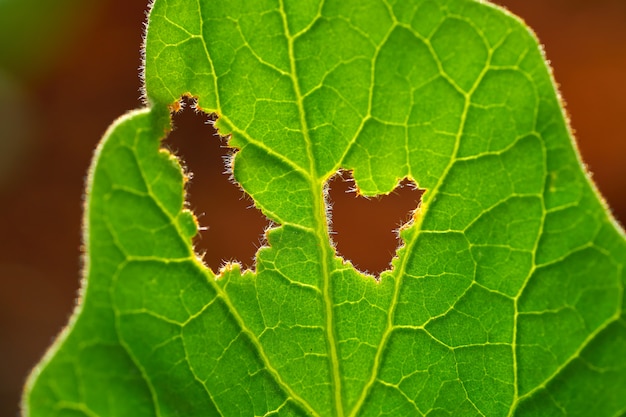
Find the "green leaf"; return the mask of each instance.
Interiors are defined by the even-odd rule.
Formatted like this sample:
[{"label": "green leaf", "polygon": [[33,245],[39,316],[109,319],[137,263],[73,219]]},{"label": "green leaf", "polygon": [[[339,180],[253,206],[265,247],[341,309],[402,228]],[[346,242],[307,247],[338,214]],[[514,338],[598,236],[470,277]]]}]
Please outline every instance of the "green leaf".
[{"label": "green leaf", "polygon": [[[548,69],[535,38],[519,20],[489,4],[467,0],[305,0],[211,1],[155,0],[149,17],[145,53],[145,93],[150,107],[128,114],[113,124],[98,148],[89,177],[85,220],[86,278],[81,301],[68,327],[32,375],[24,399],[25,415],[36,416],[538,416],[616,416],[626,411],[626,327],[623,292],[626,275],[626,238],[609,214],[580,163]],[[175,157],[159,147],[159,140],[169,128],[169,110],[183,94],[197,97],[200,109],[218,114],[217,126],[238,151],[233,163],[234,177],[276,227],[267,232],[268,245],[258,251],[255,271],[242,272],[237,264],[228,264],[217,276],[196,257],[191,242],[197,228],[194,216],[184,208],[184,176]],[[339,169],[352,171],[359,191],[367,196],[389,193],[405,177],[427,191],[411,222],[401,230],[402,245],[390,269],[374,280],[337,256],[329,236],[325,186]]]}]

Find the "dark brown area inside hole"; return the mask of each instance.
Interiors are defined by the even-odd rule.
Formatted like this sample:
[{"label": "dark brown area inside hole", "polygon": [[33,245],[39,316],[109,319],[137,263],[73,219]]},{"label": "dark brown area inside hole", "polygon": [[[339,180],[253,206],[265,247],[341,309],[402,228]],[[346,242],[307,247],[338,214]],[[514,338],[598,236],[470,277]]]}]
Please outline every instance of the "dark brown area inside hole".
[{"label": "dark brown area inside hole", "polygon": [[210,123],[212,116],[191,109],[194,101],[190,99],[183,99],[184,110],[173,115],[174,128],[164,144],[182,159],[183,164],[191,175],[191,179],[187,185],[187,196],[188,206],[197,216],[201,229],[194,241],[196,252],[203,255],[204,262],[216,273],[226,261],[238,261],[245,267],[249,268],[253,266],[255,253],[262,242],[263,233],[268,224],[267,218],[257,209],[253,207],[253,201],[237,185],[230,181],[230,176],[226,171],[226,158],[234,151],[227,146],[226,139],[220,138]]},{"label": "dark brown area inside hole", "polygon": [[424,190],[417,189],[411,181],[403,180],[390,195],[370,198],[359,196],[354,192],[354,182],[349,172],[343,172],[329,180],[329,198],[332,205],[332,235],[339,255],[350,261],[360,270],[375,274],[379,274],[390,267],[390,263],[400,243],[397,231],[401,225],[407,223],[411,218],[412,212],[417,208]]}]

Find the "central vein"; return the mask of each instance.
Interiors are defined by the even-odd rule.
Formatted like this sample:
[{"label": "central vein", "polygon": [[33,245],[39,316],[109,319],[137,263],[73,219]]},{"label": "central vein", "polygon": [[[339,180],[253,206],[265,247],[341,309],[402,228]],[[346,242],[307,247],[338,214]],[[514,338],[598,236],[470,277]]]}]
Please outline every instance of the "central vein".
[{"label": "central vein", "polygon": [[331,383],[332,381],[334,407],[338,417],[344,417],[344,410],[342,400],[342,392],[337,345],[334,330],[335,326],[333,310],[330,263],[329,263],[332,252],[329,243],[329,233],[326,215],[326,203],[323,196],[323,190],[325,179],[321,178],[317,170],[313,148],[306,119],[301,90],[298,81],[294,50],[294,38],[291,34],[289,29],[283,0],[279,0],[280,8],[285,34],[288,44],[291,79],[296,99],[302,133],[305,143],[309,164],[309,180],[313,203],[313,213],[315,233],[318,244],[322,275],[322,289],[324,309],[326,340],[330,363]]}]

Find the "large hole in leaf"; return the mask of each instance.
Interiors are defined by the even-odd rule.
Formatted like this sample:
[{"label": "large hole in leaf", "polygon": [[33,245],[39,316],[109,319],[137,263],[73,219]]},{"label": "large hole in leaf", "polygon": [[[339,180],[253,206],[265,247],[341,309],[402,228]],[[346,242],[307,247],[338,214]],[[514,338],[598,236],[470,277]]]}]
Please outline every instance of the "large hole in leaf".
[{"label": "large hole in leaf", "polygon": [[390,268],[390,263],[400,243],[398,232],[400,226],[410,221],[413,212],[418,206],[424,190],[418,189],[412,181],[404,180],[388,195],[369,198],[357,195],[351,173],[344,171],[329,180],[329,197],[332,213],[331,233],[339,256],[351,261],[356,268],[362,271],[377,275]]},{"label": "large hole in leaf", "polygon": [[254,267],[254,257],[262,242],[263,233],[269,224],[267,218],[257,209],[253,207],[253,201],[235,184],[230,180],[230,176],[227,172],[227,161],[234,149],[227,147],[226,139],[220,138],[211,124],[212,117],[203,113],[194,111],[193,107],[195,102],[191,99],[183,98],[182,103],[183,110],[173,114],[173,130],[165,143],[181,160],[191,178],[187,186],[187,196],[188,206],[197,216],[201,229],[194,241],[196,252],[203,255],[203,261],[216,273],[227,261],[237,261],[247,268]]}]

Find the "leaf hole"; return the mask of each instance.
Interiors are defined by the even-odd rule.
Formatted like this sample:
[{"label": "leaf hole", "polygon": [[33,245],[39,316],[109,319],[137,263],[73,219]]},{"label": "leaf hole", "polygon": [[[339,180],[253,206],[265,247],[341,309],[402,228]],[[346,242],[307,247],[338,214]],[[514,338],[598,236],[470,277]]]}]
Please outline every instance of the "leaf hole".
[{"label": "leaf hole", "polygon": [[197,217],[200,229],[193,242],[196,253],[200,254],[205,264],[216,273],[228,262],[237,262],[246,268],[254,268],[256,250],[262,245],[264,232],[269,226],[269,221],[260,211],[253,206],[253,200],[238,186],[231,176],[229,164],[235,150],[227,145],[227,138],[221,137],[212,125],[217,116],[204,113],[196,109],[196,101],[192,98],[183,97],[179,105],[173,108],[173,129],[164,144],[179,158],[189,179],[186,185],[186,199],[187,207],[192,210]]},{"label": "leaf hole", "polygon": [[359,270],[378,276],[384,271],[390,268],[391,262],[401,242],[398,233],[401,226],[411,221],[413,212],[418,208],[424,190],[418,188],[413,181],[406,179],[400,182],[390,194],[373,197],[366,197],[358,194],[351,172],[342,171],[329,181],[328,199],[331,206],[331,236],[339,256],[349,261]]}]

